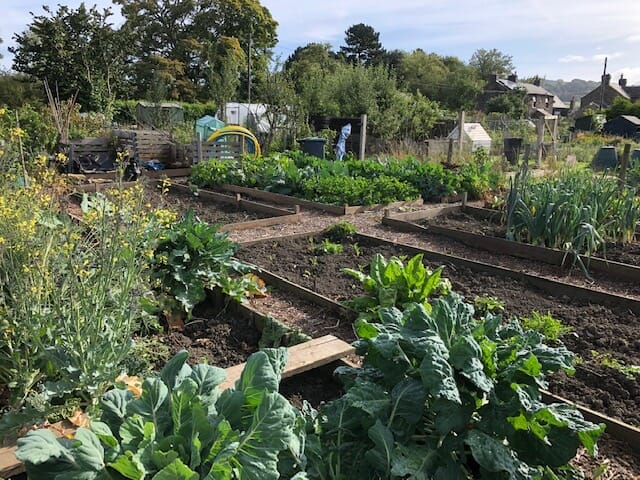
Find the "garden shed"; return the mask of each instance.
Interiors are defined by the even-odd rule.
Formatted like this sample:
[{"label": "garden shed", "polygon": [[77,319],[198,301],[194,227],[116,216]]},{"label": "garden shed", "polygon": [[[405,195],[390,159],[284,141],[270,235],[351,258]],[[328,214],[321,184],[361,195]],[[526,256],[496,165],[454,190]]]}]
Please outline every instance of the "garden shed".
[{"label": "garden shed", "polygon": [[603,132],[609,134],[622,136],[632,138],[640,137],[640,118],[629,115],[621,115],[606,122],[603,127]]},{"label": "garden shed", "polygon": [[[492,139],[480,123],[470,122],[472,123],[464,123],[463,126],[464,133],[463,138],[465,143],[470,143],[471,147],[471,151],[475,151],[476,149],[481,147],[489,151],[491,147]],[[448,135],[447,139],[457,139],[459,135],[458,132],[458,126],[456,126],[452,132]]]},{"label": "garden shed", "polygon": [[140,101],[136,106],[136,120],[138,124],[150,128],[162,128],[184,122],[184,111],[182,106],[176,103],[157,103]]}]

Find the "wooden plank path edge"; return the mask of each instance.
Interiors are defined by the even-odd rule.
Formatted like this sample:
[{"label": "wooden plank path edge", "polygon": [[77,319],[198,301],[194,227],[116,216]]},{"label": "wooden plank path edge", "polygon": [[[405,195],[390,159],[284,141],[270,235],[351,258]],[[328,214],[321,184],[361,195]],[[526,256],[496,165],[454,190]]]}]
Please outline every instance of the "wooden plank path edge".
[{"label": "wooden plank path edge", "polygon": [[[288,348],[289,357],[281,378],[289,378],[301,373],[326,365],[355,352],[354,347],[332,335],[326,335]],[[0,447],[0,476],[6,478],[24,472],[24,465],[15,456],[16,446]],[[226,368],[227,377],[218,388],[222,390],[233,387],[243,371],[245,363]]]},{"label": "wooden plank path edge", "polygon": [[[289,378],[299,374],[330,363],[351,354],[355,351],[354,347],[332,335],[326,335],[288,348],[289,357],[281,378]],[[219,388],[223,390],[234,386],[244,369],[245,363],[226,368],[227,377]]]},{"label": "wooden plank path edge", "polygon": [[412,201],[401,201],[383,205],[382,204],[363,206],[350,206],[345,204],[341,206],[333,205],[301,199],[297,197],[261,190],[254,188],[223,184],[218,187],[225,191],[243,194],[274,203],[286,205],[298,205],[327,212],[336,215],[351,215],[367,211],[372,211],[381,210],[385,208],[395,208],[405,206],[421,206],[425,203],[422,198]]},{"label": "wooden plank path edge", "polygon": [[[543,262],[551,265],[563,267],[573,262],[574,257],[556,249],[532,245],[491,236],[480,235],[469,232],[434,225],[424,226],[412,223],[419,220],[426,220],[455,211],[467,212],[478,218],[490,220],[491,215],[496,216],[497,212],[482,208],[457,206],[403,214],[386,215],[382,220],[383,224],[407,231],[423,233],[431,233],[448,237],[475,248],[479,248],[494,253],[498,252],[521,258]],[[601,273],[612,279],[628,282],[640,282],[640,267],[594,257],[580,256],[582,261],[590,271]]]}]

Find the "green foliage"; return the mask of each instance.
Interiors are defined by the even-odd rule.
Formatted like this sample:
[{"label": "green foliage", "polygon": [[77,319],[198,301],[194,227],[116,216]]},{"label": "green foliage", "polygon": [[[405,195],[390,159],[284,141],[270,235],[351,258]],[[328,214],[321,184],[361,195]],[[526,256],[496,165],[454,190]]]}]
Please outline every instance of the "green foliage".
[{"label": "green foliage", "polygon": [[442,165],[420,162],[411,158],[403,161],[389,160],[385,162],[352,160],[341,162],[324,160],[294,152],[285,154],[276,154],[266,157],[238,160],[213,160],[200,162],[192,167],[192,181],[199,186],[213,186],[226,183],[263,189],[316,201],[341,205],[363,205],[415,199],[419,193],[425,200],[439,199],[462,189],[468,191],[471,199],[480,198],[501,184],[503,178],[491,161],[478,152],[473,163],[461,166],[458,171],[444,169]]},{"label": "green foliage", "polygon": [[337,242],[341,242],[353,239],[356,233],[356,227],[347,221],[343,220],[336,223],[325,229],[325,233],[328,238],[332,241]]},{"label": "green foliage", "polygon": [[617,117],[621,115],[630,115],[635,116],[640,118],[640,103],[635,103],[628,99],[619,96],[614,99],[612,104],[606,111],[606,119],[610,120]]},{"label": "green foliage", "polygon": [[308,419],[312,432],[306,440],[309,477],[322,479],[419,478],[466,479],[471,478],[520,480],[546,478],[570,480],[580,476],[568,463],[582,445],[594,456],[597,442],[605,427],[585,421],[576,409],[565,404],[544,404],[540,391],[545,375],[560,370],[571,372],[572,355],[563,346],[548,347],[538,333],[522,330],[516,318],[506,322],[491,314],[476,319],[473,308],[456,294],[434,299],[431,311],[418,304],[408,304],[404,312],[393,307],[380,309],[377,322],[358,321],[356,328],[360,340],[356,343],[357,353],[363,356],[362,367],[339,369],[347,392],[340,398],[323,405],[317,415]]},{"label": "green foliage", "polygon": [[100,12],[95,5],[89,9],[82,3],[76,10],[60,5],[54,13],[47,5],[43,7],[44,15],[32,15],[32,21],[24,32],[15,36],[16,46],[9,49],[14,55],[13,70],[30,75],[41,81],[48,81],[59,95],[61,100],[72,98],[77,94],[77,101],[85,111],[107,111],[124,82],[123,67],[128,51],[128,44],[123,36],[114,30],[109,22],[112,14],[110,8]]},{"label": "green foliage", "polygon": [[342,271],[358,280],[367,294],[346,303],[360,313],[360,318],[374,319],[381,308],[390,307],[403,307],[412,302],[419,303],[430,309],[429,300],[434,296],[448,292],[451,287],[449,280],[441,277],[442,268],[432,271],[425,267],[423,263],[423,254],[419,254],[410,259],[405,265],[402,258],[392,256],[388,261],[380,254],[376,254],[370,264],[368,274],[346,267]]},{"label": "green foliage", "polygon": [[533,311],[530,317],[523,317],[520,322],[525,330],[532,330],[542,334],[545,340],[552,343],[557,343],[562,336],[572,331],[572,327],[563,325],[561,321],[553,317],[549,311],[547,314],[541,314],[536,311]]},{"label": "green foliage", "polygon": [[172,225],[160,236],[155,247],[151,276],[163,294],[168,296],[169,310],[174,311],[177,305],[189,316],[196,305],[205,299],[207,290],[219,289],[233,299],[243,301],[248,294],[261,291],[261,287],[253,276],[247,274],[252,267],[233,258],[238,246],[227,238],[228,232],[218,232],[218,226],[212,226],[197,219],[191,209],[179,222]]},{"label": "green foliage", "polygon": [[24,462],[31,480],[72,478],[93,479],[118,478],[168,480],[187,480],[220,478],[254,480],[277,479],[295,470],[301,461],[302,445],[297,412],[277,390],[287,358],[287,349],[267,349],[251,355],[235,388],[220,391],[219,386],[225,379],[225,370],[202,364],[191,367],[186,364],[187,352],[181,351],[165,365],[158,378],[148,378],[143,382],[141,395],[136,399],[129,390],[112,390],[102,397],[100,405],[102,413],[101,421],[91,421],[91,428],[79,428],[72,440],[58,439],[48,430],[32,431],[18,441],[17,457]]},{"label": "green foliage", "polygon": [[496,112],[505,114],[513,119],[522,119],[527,110],[526,101],[526,91],[523,89],[518,88],[505,93],[501,93],[494,96],[487,101],[486,107],[487,113]]},{"label": "green foliage", "polygon": [[490,50],[483,49],[479,49],[475,51],[469,61],[469,66],[475,69],[480,78],[484,80],[488,79],[490,75],[495,74],[502,76],[507,75],[513,72],[515,68],[513,64],[513,57],[494,48]]},{"label": "green foliage", "polygon": [[312,251],[315,253],[320,253],[324,254],[333,255],[341,254],[343,251],[343,245],[340,243],[336,243],[332,242],[329,238],[324,238],[322,242],[318,245],[314,245]]},{"label": "green foliage", "polygon": [[[249,37],[252,42],[252,62],[253,78],[257,83],[268,67],[268,60],[264,52],[274,46],[277,39],[276,30],[277,24],[268,9],[255,0],[244,0],[240,2],[228,0],[181,0],[169,2],[149,2],[145,0],[115,0],[116,4],[122,6],[122,15],[125,21],[121,30],[131,42],[133,48],[131,68],[128,74],[134,80],[130,93],[131,98],[143,98],[159,84],[165,88],[164,100],[205,101],[214,97],[217,102],[230,97],[231,92],[236,93],[239,56],[248,51]],[[213,88],[217,90],[222,95],[213,95]]]},{"label": "green foliage", "polygon": [[594,360],[603,366],[613,369],[623,374],[631,380],[640,378],[640,365],[627,365],[617,359],[610,353],[602,353],[592,350],[591,353]]},{"label": "green foliage", "polygon": [[634,189],[620,188],[616,179],[602,175],[594,175],[589,171],[564,171],[556,178],[536,181],[521,173],[517,174],[506,197],[507,227],[507,239],[564,250],[575,254],[584,253],[591,255],[600,249],[607,242],[627,243],[633,240],[636,224],[640,218],[639,205]]},{"label": "green foliage", "polygon": [[371,26],[360,23],[350,26],[345,32],[345,45],[340,47],[340,53],[349,63],[364,65],[373,65],[379,63],[384,52],[382,45],[379,40],[379,32],[376,32]]},{"label": "green foliage", "polygon": [[[88,405],[111,384],[115,376],[123,370],[132,345],[132,335],[141,329],[146,317],[142,305],[142,299],[148,290],[145,273],[146,263],[144,253],[148,238],[155,236],[156,228],[140,215],[132,216],[120,203],[107,201],[101,194],[85,198],[82,205],[85,222],[77,226],[58,211],[59,206],[44,199],[35,187],[27,188],[14,188],[11,212],[2,212],[0,224],[0,237],[7,248],[0,248],[0,283],[5,286],[0,291],[0,309],[5,324],[0,335],[0,382],[10,388],[9,406],[17,412],[26,407],[36,409],[41,416],[47,415],[50,404],[60,404],[79,399]],[[142,203],[136,203],[137,210],[142,210]]]},{"label": "green foliage", "polygon": [[483,297],[476,296],[474,300],[474,307],[480,315],[484,315],[488,313],[499,313],[503,311],[505,306],[504,302],[495,297],[491,296],[487,296]]}]

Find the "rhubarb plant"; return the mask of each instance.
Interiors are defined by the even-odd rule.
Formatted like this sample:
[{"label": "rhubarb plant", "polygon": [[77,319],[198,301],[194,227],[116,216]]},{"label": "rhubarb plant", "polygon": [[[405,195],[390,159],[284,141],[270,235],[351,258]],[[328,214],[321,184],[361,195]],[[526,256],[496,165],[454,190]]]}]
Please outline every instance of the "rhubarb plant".
[{"label": "rhubarb plant", "polygon": [[312,479],[433,479],[552,480],[581,478],[568,463],[582,445],[593,455],[596,451],[596,442],[605,427],[587,422],[575,408],[562,404],[544,404],[541,398],[545,375],[560,370],[572,373],[572,354],[562,345],[551,347],[544,344],[542,334],[523,330],[516,319],[506,321],[490,312],[477,319],[473,307],[455,293],[433,300],[431,310],[418,303],[408,304],[403,312],[395,307],[380,308],[377,322],[357,321],[357,353],[363,356],[362,367],[339,369],[347,393],[323,406],[318,414],[308,414],[307,457],[310,463],[308,473]]},{"label": "rhubarb plant", "polygon": [[141,394],[136,398],[131,390],[113,389],[101,399],[101,420],[92,420],[89,428],[79,428],[72,439],[57,438],[48,430],[32,431],[18,441],[17,457],[25,463],[29,478],[33,480],[46,479],[138,479],[168,480],[225,479],[265,480],[289,477],[300,468],[302,444],[300,413],[277,391],[287,357],[287,349],[266,349],[251,355],[235,387],[222,391],[218,388],[225,378],[225,370],[207,365],[187,366],[187,351],[179,352],[163,369],[158,377],[144,380]]}]

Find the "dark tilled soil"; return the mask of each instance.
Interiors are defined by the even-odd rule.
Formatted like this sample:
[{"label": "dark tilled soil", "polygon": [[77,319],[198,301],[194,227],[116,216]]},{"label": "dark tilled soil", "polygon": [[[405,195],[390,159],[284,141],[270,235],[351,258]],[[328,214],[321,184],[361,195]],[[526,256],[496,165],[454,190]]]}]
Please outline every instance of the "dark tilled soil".
[{"label": "dark tilled soil", "polygon": [[[568,347],[582,359],[573,378],[560,375],[550,379],[549,389],[555,393],[628,423],[640,425],[640,385],[637,380],[631,380],[616,370],[603,366],[592,357],[592,350],[609,354],[628,365],[640,365],[640,339],[638,335],[638,317],[629,311],[578,302],[568,298],[557,298],[519,282],[448,265],[443,273],[452,281],[454,289],[472,301],[477,296],[495,296],[506,304],[506,315],[528,316],[533,310],[543,313],[548,312],[575,330],[562,339]],[[306,238],[271,241],[241,248],[239,256],[288,279],[336,300],[345,300],[364,293],[359,284],[341,271],[345,266],[366,271],[371,259],[376,252],[388,257],[394,255],[411,255],[400,247],[372,244],[363,240],[355,247],[347,241],[341,254],[331,255],[317,255],[310,252],[311,242]],[[314,238],[314,244],[320,243],[322,238]],[[427,264],[433,269],[440,266]]]},{"label": "dark tilled soil", "polygon": [[200,307],[194,311],[193,319],[182,331],[171,330],[166,333],[157,335],[155,340],[168,347],[171,357],[184,348],[189,351],[189,364],[205,363],[223,368],[229,367],[246,361],[251,354],[257,351],[260,333],[251,321],[236,315],[232,315],[225,310],[211,307],[206,308]]},{"label": "dark tilled soil", "polygon": [[294,376],[294,377],[282,380],[280,387],[280,393],[284,396],[295,406],[299,409],[302,409],[303,401],[307,401],[311,406],[317,409],[321,403],[329,401],[338,398],[345,393],[340,382],[333,375],[335,369],[340,365],[340,361],[332,363]]},{"label": "dark tilled soil", "polygon": [[196,216],[207,223],[224,225],[233,223],[237,223],[269,217],[269,215],[263,213],[237,209],[235,206],[195,196],[191,193],[180,190],[170,189],[167,193],[163,194],[159,188],[149,185],[145,185],[145,200],[157,207],[166,208],[176,211],[181,215],[186,214],[189,209],[193,209]]}]

